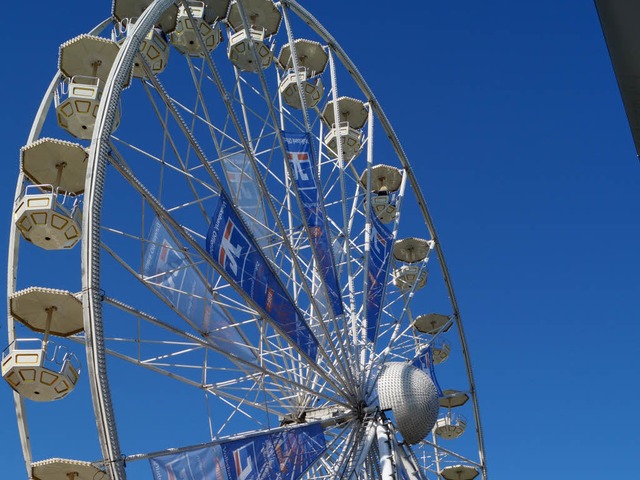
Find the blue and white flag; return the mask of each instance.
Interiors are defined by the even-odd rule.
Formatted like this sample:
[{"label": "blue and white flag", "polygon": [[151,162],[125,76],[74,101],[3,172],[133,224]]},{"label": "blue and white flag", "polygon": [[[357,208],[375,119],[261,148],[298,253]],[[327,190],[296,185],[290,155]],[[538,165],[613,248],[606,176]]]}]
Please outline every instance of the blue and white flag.
[{"label": "blue and white flag", "polygon": [[393,244],[393,233],[388,230],[371,209],[371,229],[368,270],[366,273],[367,285],[366,299],[367,315],[367,337],[372,342],[376,340],[380,315],[382,310],[382,303],[384,300],[385,288]]},{"label": "blue and white flag", "polygon": [[434,365],[432,345],[430,344],[422,349],[415,358],[412,363],[415,367],[419,368],[429,374],[437,390],[439,398],[443,396],[443,393],[438,383],[435,371]]},{"label": "blue and white flag", "polygon": [[314,172],[315,164],[312,153],[309,135],[305,133],[288,133],[283,131],[282,135],[284,140],[289,162],[310,235],[310,240],[318,265],[318,270],[326,288],[334,315],[339,316],[344,313],[340,286],[332,250],[328,226],[325,216],[324,203]]},{"label": "blue and white flag", "polygon": [[190,262],[181,246],[177,243],[157,217],[152,222],[144,258],[143,273],[146,281],[156,285],[160,294],[173,305],[176,309],[197,326],[213,344],[223,351],[227,351],[247,361],[255,362],[256,358],[251,349],[233,325],[233,321],[214,299],[198,269]]},{"label": "blue and white flag", "polygon": [[317,342],[308,326],[297,310],[293,301],[259,250],[252,237],[236,212],[227,196],[222,194],[217,208],[213,216],[206,238],[206,250],[211,257],[254,302],[267,313],[288,339],[310,358],[315,359],[318,347]]},{"label": "blue and white flag", "polygon": [[221,447],[216,445],[176,454],[170,454],[152,458],[150,460],[154,480],[229,480],[224,465],[224,460]]},{"label": "blue and white flag", "polygon": [[317,423],[274,432],[268,432],[243,439],[223,441],[217,444],[176,454],[166,454],[149,459],[155,480],[298,480],[326,449],[324,434],[321,425]]},{"label": "blue and white flag", "polygon": [[229,155],[223,158],[221,162],[229,187],[232,199],[243,217],[249,229],[258,243],[266,253],[270,254],[269,249],[269,231],[266,226],[266,218],[263,199],[260,194],[257,182],[250,162],[246,154],[243,152]]},{"label": "blue and white flag", "polygon": [[294,480],[299,478],[326,449],[323,431],[319,423],[287,430],[255,436],[247,439],[224,442],[221,445],[229,480]]}]

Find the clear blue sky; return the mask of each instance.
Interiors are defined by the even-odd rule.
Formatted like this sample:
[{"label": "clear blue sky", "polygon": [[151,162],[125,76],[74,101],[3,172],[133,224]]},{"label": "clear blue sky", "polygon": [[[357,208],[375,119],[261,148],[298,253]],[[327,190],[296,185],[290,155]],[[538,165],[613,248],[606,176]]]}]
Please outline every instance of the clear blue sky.
[{"label": "clear blue sky", "polygon": [[[593,3],[582,0],[542,0],[532,3],[498,0],[491,2],[375,2],[360,0],[325,0],[302,3],[328,27],[364,74],[394,126],[421,181],[444,248],[465,323],[479,394],[490,477],[494,479],[585,478],[629,476],[629,461],[637,456],[640,426],[633,400],[637,396],[640,277],[639,237],[640,169]],[[0,34],[5,51],[2,110],[1,223],[8,232],[20,148],[25,141],[38,103],[55,70],[59,44],[95,25],[109,13],[111,0],[48,2],[37,0],[13,3]],[[25,478],[9,387],[1,386],[0,393],[0,454],[2,478]],[[6,234],[0,241],[0,252],[6,252]]]}]

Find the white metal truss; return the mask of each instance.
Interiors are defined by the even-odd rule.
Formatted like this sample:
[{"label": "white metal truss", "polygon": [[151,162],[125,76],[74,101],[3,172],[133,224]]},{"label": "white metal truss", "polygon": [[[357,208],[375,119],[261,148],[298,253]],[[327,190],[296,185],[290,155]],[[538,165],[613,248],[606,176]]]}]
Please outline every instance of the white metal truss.
[{"label": "white metal truss", "polygon": [[[63,341],[84,352],[93,414],[97,423],[99,451],[93,459],[114,480],[126,480],[128,464],[169,452],[188,451],[193,445],[248,438],[295,424],[323,424],[327,451],[305,472],[305,478],[394,479],[403,471],[411,479],[433,478],[449,465],[464,463],[476,469],[487,480],[483,440],[476,389],[457,302],[438,238],[417,178],[391,125],[360,72],[331,34],[295,0],[274,3],[283,25],[263,42],[276,59],[268,68],[245,72],[228,61],[225,42],[209,54],[202,33],[195,37],[201,53],[190,57],[172,49],[166,71],[157,74],[139,53],[142,44],[173,0],[152,0],[131,25],[111,17],[91,31],[92,35],[117,38],[121,45],[104,87],[89,148],[83,208],[81,250],[60,256],[24,244],[15,223],[11,225],[8,277],[8,297],[22,288],[49,281],[81,293],[85,329]],[[436,344],[446,335],[456,341],[456,357],[444,367],[435,366],[441,385],[447,392],[440,405],[453,398],[469,398],[458,407],[469,411],[472,428],[458,443],[441,441],[436,436],[410,447],[393,426],[393,416],[379,410],[375,383],[387,362],[412,362],[421,348]],[[391,255],[375,340],[370,342],[367,298],[373,286],[370,274],[373,238],[371,204],[378,194],[370,190],[373,166],[383,163],[395,164],[403,180],[394,195],[395,219],[386,225],[395,240],[419,236],[430,242],[427,257],[412,264],[419,276],[429,271],[429,283],[423,292],[417,282],[406,290],[395,285],[393,273],[405,264]],[[281,318],[244,287],[206,247],[207,232],[221,197],[230,199],[249,244],[256,245],[261,267],[274,272],[274,283],[287,295],[300,328],[307,328],[318,353],[311,355]],[[169,443],[132,454],[142,440],[118,420],[120,407],[145,410],[137,401],[127,397],[126,381],[147,380],[149,397],[170,383],[190,398],[204,398],[202,429],[205,437],[188,446]],[[304,58],[297,55],[295,39],[313,39],[327,56],[326,69],[317,75],[326,91],[316,107],[301,93],[299,110],[287,104],[279,86],[291,67],[295,73],[305,68]],[[308,135],[319,199],[313,213],[326,220],[328,251],[310,239],[320,233],[309,217],[295,169],[289,164],[285,131]],[[347,96],[361,102],[366,117],[358,131],[359,150],[353,157],[342,148],[349,138],[338,134],[334,153],[324,139],[345,115],[338,103]],[[68,136],[57,124],[51,101],[65,75],[59,70],[45,94],[28,139],[28,145],[45,135]],[[27,474],[31,479],[36,438],[29,429],[25,401],[15,392],[15,405]],[[425,334],[414,327],[415,318],[427,308],[439,309],[451,319],[439,331]],[[337,275],[342,313],[331,302],[331,285],[324,276],[327,254]],[[176,262],[152,274],[144,266],[154,248]],[[251,16],[251,2],[236,0],[241,23],[237,28],[249,33],[257,20]],[[9,343],[33,334],[9,313]],[[65,274],[46,275],[17,267],[32,261],[53,272],[78,271],[81,281]],[[248,34],[249,61],[260,64],[260,41]],[[17,182],[16,201],[32,182],[21,171]],[[291,66],[281,64],[276,53],[286,44],[291,50]],[[179,1],[192,24],[197,23],[189,1]],[[196,304],[215,312],[195,319]],[[427,306],[421,297],[426,290],[439,298]],[[151,238],[151,227],[161,225],[162,241]],[[294,86],[303,93],[309,84],[297,75]],[[134,61],[144,75],[130,83]],[[231,33],[230,23],[223,18],[214,24]],[[242,188],[251,190],[253,202],[243,202]],[[171,283],[170,278],[188,278],[193,284]]]}]

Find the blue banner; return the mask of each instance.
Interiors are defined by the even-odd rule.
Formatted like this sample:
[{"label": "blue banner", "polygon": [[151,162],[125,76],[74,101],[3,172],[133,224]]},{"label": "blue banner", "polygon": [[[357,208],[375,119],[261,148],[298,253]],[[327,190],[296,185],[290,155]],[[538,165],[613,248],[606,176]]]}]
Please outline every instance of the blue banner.
[{"label": "blue banner", "polygon": [[234,282],[264,310],[293,344],[297,345],[307,356],[315,359],[318,347],[316,339],[296,308],[294,303],[267,262],[258,249],[250,234],[234,209],[226,194],[221,194],[217,208],[213,216],[206,238],[206,250],[214,261],[232,278]]},{"label": "blue banner", "polygon": [[266,226],[266,218],[262,196],[261,197],[252,167],[245,153],[228,154],[221,162],[234,203],[237,206],[257,243],[262,247],[263,251],[270,253],[269,231]]},{"label": "blue banner", "polygon": [[229,480],[224,465],[224,460],[221,447],[219,445],[215,445],[177,454],[173,454],[156,457],[150,459],[152,471],[155,480]]},{"label": "blue banner", "polygon": [[439,398],[443,396],[443,393],[438,383],[435,371],[433,357],[432,345],[430,343],[428,346],[421,350],[412,363],[413,365],[429,374],[437,390]]},{"label": "blue banner", "polygon": [[311,243],[318,263],[318,269],[324,282],[334,315],[339,316],[344,313],[340,286],[332,250],[330,237],[324,210],[324,202],[317,184],[314,170],[315,164],[311,150],[309,135],[304,133],[288,133],[283,131],[282,135],[285,143],[288,159],[294,178],[298,194],[302,204],[305,218],[309,230]]},{"label": "blue banner", "polygon": [[198,269],[190,262],[184,252],[157,217],[152,223],[148,240],[148,247],[145,252],[143,268],[143,274],[147,282],[157,285],[159,293],[181,313],[198,327],[217,348],[227,351],[245,360],[255,363],[256,357],[233,325],[233,321],[214,299]]},{"label": "blue banner", "polygon": [[221,443],[229,480],[297,480],[326,449],[323,431],[319,424],[315,424],[275,433],[270,433],[246,439]]},{"label": "blue banner", "polygon": [[366,273],[367,285],[366,299],[367,313],[367,336],[370,341],[374,342],[377,336],[378,325],[385,293],[385,287],[393,244],[393,233],[388,230],[377,217],[374,212],[370,209],[371,223],[371,229],[368,270]]},{"label": "blue banner", "polygon": [[177,454],[169,454],[151,458],[150,463],[155,480],[298,480],[326,449],[324,434],[320,424],[312,424],[285,430],[266,433],[243,439],[224,441],[218,444]]}]

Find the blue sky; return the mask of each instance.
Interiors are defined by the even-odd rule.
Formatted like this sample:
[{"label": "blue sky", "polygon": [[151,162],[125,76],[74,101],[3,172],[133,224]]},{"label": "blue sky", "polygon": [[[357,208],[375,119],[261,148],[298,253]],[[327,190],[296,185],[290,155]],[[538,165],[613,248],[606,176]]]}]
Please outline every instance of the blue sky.
[{"label": "blue sky", "polygon": [[[325,0],[304,3],[332,32],[367,79],[399,136],[419,178],[439,232],[461,308],[478,387],[490,477],[497,478],[583,477],[628,475],[629,458],[636,458],[640,424],[629,401],[637,392],[639,323],[636,303],[640,295],[638,239],[640,230],[636,209],[640,199],[640,170],[595,10],[591,2],[539,0],[535,5],[503,0],[488,2],[416,2],[397,9],[387,2]],[[58,45],[98,23],[108,13],[111,1],[69,0],[63,4],[38,0],[14,4],[1,32],[5,52],[2,146],[3,157],[0,224],[8,231],[19,149],[24,143],[38,104],[56,66]],[[0,444],[3,478],[25,478],[9,387],[0,388]],[[0,251],[6,251],[6,235],[1,238]]]}]

